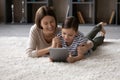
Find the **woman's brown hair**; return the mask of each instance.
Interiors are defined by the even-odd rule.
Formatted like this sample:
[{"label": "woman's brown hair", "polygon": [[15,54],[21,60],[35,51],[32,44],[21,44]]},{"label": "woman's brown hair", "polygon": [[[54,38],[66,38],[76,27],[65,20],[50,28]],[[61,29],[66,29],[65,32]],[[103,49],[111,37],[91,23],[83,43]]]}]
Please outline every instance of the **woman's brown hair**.
[{"label": "woman's brown hair", "polygon": [[40,25],[41,23],[42,18],[43,20],[43,17],[47,16],[51,16],[55,18],[56,24],[56,28],[57,26],[57,19],[52,7],[45,6],[41,6],[37,11],[35,17],[35,24],[36,24],[38,28],[42,29],[42,26]]}]

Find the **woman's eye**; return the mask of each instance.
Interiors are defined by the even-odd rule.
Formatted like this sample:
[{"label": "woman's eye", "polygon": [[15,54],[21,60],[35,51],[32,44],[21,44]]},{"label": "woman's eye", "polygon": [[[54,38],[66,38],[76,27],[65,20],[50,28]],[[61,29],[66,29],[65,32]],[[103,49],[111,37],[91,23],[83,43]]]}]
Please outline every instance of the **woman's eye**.
[{"label": "woman's eye", "polygon": [[53,20],[49,23],[54,23],[54,20]]},{"label": "woman's eye", "polygon": [[45,23],[45,25],[48,25],[48,23]]}]

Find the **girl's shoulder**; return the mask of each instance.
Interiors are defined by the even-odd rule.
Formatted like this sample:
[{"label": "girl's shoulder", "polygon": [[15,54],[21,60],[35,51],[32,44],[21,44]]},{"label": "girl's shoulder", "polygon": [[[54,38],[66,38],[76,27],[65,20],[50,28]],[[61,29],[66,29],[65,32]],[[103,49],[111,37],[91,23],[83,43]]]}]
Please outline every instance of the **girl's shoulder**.
[{"label": "girl's shoulder", "polygon": [[57,31],[60,32],[62,28],[61,27],[57,27]]},{"label": "girl's shoulder", "polygon": [[56,35],[61,35],[61,28],[59,27],[57,27],[56,31]]},{"label": "girl's shoulder", "polygon": [[84,34],[82,32],[78,31],[77,36],[84,36]]}]

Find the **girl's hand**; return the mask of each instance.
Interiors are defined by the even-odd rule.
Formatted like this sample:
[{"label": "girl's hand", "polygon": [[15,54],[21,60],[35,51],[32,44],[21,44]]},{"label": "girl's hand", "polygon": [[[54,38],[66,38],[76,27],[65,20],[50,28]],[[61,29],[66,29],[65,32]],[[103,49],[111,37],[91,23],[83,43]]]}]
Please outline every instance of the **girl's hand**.
[{"label": "girl's hand", "polygon": [[88,49],[86,45],[82,46],[78,46],[77,48],[77,51],[78,55],[81,55],[88,51]]},{"label": "girl's hand", "polygon": [[84,54],[85,53],[93,47],[93,42],[89,40],[88,39],[87,43],[84,43],[84,44],[77,47],[78,56],[80,54]]},{"label": "girl's hand", "polygon": [[52,40],[52,46],[50,47],[55,48],[61,47],[61,43],[59,37],[54,37]]},{"label": "girl's hand", "polygon": [[49,58],[51,62],[54,62],[52,58]]},{"label": "girl's hand", "polygon": [[74,63],[75,62],[74,57],[72,57],[71,53],[67,59],[67,62],[70,63]]}]

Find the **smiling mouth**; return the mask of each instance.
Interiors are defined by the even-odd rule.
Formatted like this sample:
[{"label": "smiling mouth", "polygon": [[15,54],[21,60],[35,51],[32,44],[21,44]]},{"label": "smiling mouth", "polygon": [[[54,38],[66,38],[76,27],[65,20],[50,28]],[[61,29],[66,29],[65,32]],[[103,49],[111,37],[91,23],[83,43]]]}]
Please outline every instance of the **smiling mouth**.
[{"label": "smiling mouth", "polygon": [[48,30],[53,31],[55,29],[53,28],[48,28]]},{"label": "smiling mouth", "polygon": [[54,31],[54,29],[47,29],[50,31]]}]

